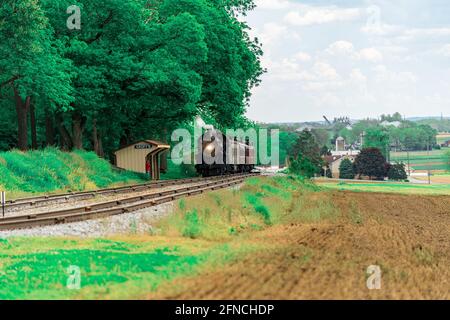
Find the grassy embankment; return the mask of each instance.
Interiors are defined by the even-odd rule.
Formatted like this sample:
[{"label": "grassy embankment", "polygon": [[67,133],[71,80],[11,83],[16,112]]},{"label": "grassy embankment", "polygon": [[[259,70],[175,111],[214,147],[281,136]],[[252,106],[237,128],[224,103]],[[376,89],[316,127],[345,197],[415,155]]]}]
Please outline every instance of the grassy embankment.
[{"label": "grassy embankment", "polygon": [[[43,150],[25,152],[13,151],[0,153],[0,189],[8,192],[8,200],[35,194],[90,190],[123,185],[142,183],[148,181],[144,175],[123,171],[119,171],[112,168],[108,161],[97,157],[93,152],[75,151],[70,153],[62,152],[57,149],[48,148]],[[169,161],[168,173],[162,175],[162,179],[176,179],[190,177],[195,175],[191,167],[178,166]]]},{"label": "grassy embankment", "polygon": [[[335,212],[331,203],[325,202],[312,206],[312,197],[319,189],[313,185],[294,178],[278,178],[272,179],[256,178],[248,180],[240,189],[224,190],[184,200],[179,200],[172,215],[156,223],[154,234],[121,236],[109,239],[74,239],[14,238],[2,240],[0,244],[0,299],[33,298],[138,298],[149,294],[161,284],[177,277],[194,275],[204,269],[222,265],[245,253],[256,252],[271,246],[253,241],[247,241],[251,236],[272,226],[297,221],[316,221],[335,218]],[[82,279],[82,290],[70,290],[65,287],[68,277],[67,268],[72,265],[80,266]]]},{"label": "grassy embankment", "polygon": [[15,198],[32,194],[90,190],[133,183],[141,183],[145,181],[143,176],[129,172],[121,172],[113,170],[109,163],[105,160],[98,158],[93,152],[77,151],[69,153],[62,152],[56,149],[50,148],[43,150],[24,152],[16,151],[4,152],[0,153],[0,189],[8,191],[8,198]]}]

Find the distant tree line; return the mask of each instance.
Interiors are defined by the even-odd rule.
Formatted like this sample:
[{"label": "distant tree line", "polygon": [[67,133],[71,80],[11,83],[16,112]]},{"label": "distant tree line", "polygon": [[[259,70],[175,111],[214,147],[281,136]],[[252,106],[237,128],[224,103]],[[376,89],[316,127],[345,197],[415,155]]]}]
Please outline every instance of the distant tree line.
[{"label": "distant tree line", "polygon": [[[65,150],[89,148],[102,156],[121,146],[142,138],[167,139],[172,130],[190,121],[197,115],[202,115],[225,127],[239,127],[247,122],[244,116],[252,88],[258,84],[263,70],[260,64],[261,48],[257,40],[249,38],[247,25],[237,17],[245,14],[254,7],[253,0],[105,0],[101,1],[81,0],[3,0],[0,5],[0,106],[2,113],[0,120],[0,149],[18,148],[22,150],[47,146],[57,146]],[[66,10],[71,4],[81,7],[81,30],[69,30],[66,24],[68,16]]]}]

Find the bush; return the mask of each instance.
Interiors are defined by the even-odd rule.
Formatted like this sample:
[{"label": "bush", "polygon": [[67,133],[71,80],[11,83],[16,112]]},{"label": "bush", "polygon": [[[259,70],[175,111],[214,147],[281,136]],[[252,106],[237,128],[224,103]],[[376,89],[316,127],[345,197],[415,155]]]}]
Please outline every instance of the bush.
[{"label": "bush", "polygon": [[392,165],[391,165],[387,174],[389,179],[391,180],[398,181],[402,181],[408,179],[405,167],[405,164],[401,163],[397,163]]},{"label": "bush", "polygon": [[355,177],[354,169],[353,168],[353,163],[347,158],[343,160],[342,161],[339,168],[340,174],[340,179],[354,179]]},{"label": "bush", "polygon": [[184,217],[186,225],[183,231],[183,235],[184,237],[188,237],[194,239],[200,236],[201,232],[199,215],[198,214],[197,210],[193,210],[193,211],[186,213],[185,217]]},{"label": "bush", "polygon": [[291,159],[289,169],[290,173],[295,174],[309,178],[311,178],[320,173],[321,168],[313,164],[308,158],[301,155],[296,159]]}]

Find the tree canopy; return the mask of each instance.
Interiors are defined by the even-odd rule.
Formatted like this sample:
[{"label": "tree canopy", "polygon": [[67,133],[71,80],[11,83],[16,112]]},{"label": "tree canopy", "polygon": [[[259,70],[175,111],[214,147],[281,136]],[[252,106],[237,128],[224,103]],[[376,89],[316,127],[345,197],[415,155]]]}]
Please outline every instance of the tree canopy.
[{"label": "tree canopy", "polygon": [[[8,142],[8,147],[15,146],[24,149],[29,148],[29,136],[32,135],[32,145],[58,145],[65,149],[80,148],[91,148],[101,155],[129,142],[143,138],[152,138],[166,140],[172,130],[189,122],[198,114],[206,114],[223,127],[236,127],[246,122],[244,115],[252,87],[257,86],[263,70],[260,65],[261,49],[257,40],[249,38],[247,25],[237,19],[255,6],[252,0],[109,0],[102,1],[84,0],[4,0],[0,6],[0,105],[11,118],[16,117],[18,124],[17,140]],[[72,30],[67,27],[67,8],[73,4],[81,8],[81,28]],[[0,135],[10,134],[14,128],[6,127]],[[31,133],[27,128],[30,117]]]}]

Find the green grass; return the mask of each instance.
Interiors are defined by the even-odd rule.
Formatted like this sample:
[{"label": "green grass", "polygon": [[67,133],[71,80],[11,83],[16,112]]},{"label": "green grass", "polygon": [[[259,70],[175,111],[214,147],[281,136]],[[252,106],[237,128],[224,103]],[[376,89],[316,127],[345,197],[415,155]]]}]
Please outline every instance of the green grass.
[{"label": "green grass", "polygon": [[[0,299],[61,299],[134,298],[145,295],[156,289],[163,282],[182,276],[195,273],[196,267],[206,262],[213,263],[224,263],[233,257],[239,250],[233,253],[227,245],[219,245],[197,244],[190,242],[186,242],[175,245],[168,245],[160,241],[144,241],[140,239],[123,241],[115,240],[85,240],[41,239],[35,238],[29,239],[18,238],[0,241]],[[76,266],[80,271],[80,290],[71,290],[68,286],[71,282],[70,266]]]},{"label": "green grass", "polygon": [[[448,158],[446,155],[447,149],[441,149],[443,150],[421,151],[409,152],[409,162],[412,168],[416,170],[450,170],[450,167],[448,163]],[[402,162],[406,164],[408,163],[408,156],[407,152],[391,152],[391,161]]]},{"label": "green grass", "polygon": [[93,152],[78,151],[66,153],[53,148],[48,148],[43,150],[24,152],[16,151],[4,152],[0,153],[0,189],[7,191],[9,198],[31,194],[42,193],[50,193],[58,191],[78,191],[109,187],[110,186],[131,183],[136,183],[145,181],[143,176],[135,173],[115,171],[107,161],[98,157]]},{"label": "green grass", "polygon": [[320,183],[320,186],[327,189],[335,189],[344,191],[367,192],[379,192],[392,193],[413,194],[436,195],[450,195],[450,185],[416,185],[405,183],[360,183],[342,182],[340,183]]},{"label": "green grass", "polygon": [[[337,218],[338,214],[331,202],[323,199],[319,201],[313,199],[314,194],[322,189],[297,177],[259,177],[250,179],[239,188],[222,190],[177,201],[172,214],[156,223],[151,234],[138,236],[130,235],[106,239],[20,238],[0,239],[0,299],[128,299],[148,297],[162,285],[179,277],[194,276],[205,270],[214,270],[241,257],[266,250],[271,246],[276,247],[276,243],[262,245],[257,241],[252,241],[250,236],[277,224],[305,223]],[[69,266],[76,266],[81,272],[81,289],[71,290],[66,286],[70,280]]]}]

